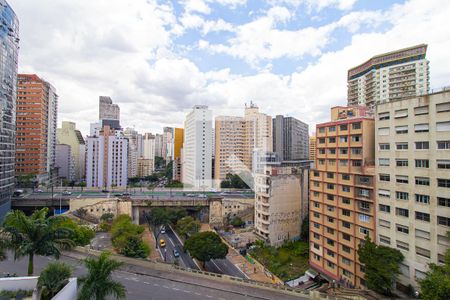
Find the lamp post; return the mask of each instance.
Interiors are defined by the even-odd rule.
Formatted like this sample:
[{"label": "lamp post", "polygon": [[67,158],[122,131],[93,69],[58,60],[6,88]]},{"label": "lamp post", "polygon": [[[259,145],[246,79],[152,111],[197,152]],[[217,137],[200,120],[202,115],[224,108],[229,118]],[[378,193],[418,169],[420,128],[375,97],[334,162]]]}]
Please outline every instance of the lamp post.
[{"label": "lamp post", "polygon": [[164,260],[166,263],[167,249],[167,248],[164,248]]}]

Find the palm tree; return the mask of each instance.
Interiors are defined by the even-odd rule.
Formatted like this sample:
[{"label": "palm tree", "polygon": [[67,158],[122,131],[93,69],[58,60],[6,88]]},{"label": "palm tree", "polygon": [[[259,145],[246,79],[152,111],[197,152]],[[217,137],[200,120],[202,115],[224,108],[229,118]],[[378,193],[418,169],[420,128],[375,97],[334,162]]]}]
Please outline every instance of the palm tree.
[{"label": "palm tree", "polygon": [[120,268],[122,263],[109,258],[111,254],[103,251],[98,259],[92,258],[86,258],[84,263],[88,271],[87,275],[79,280],[81,284],[81,289],[78,300],[105,300],[109,295],[113,296],[117,299],[125,299],[125,287],[120,283],[115,281],[111,278],[112,272]]},{"label": "palm tree", "polygon": [[72,274],[72,270],[70,266],[66,264],[57,262],[52,262],[54,263],[49,263],[46,267],[41,273],[38,280],[38,286],[41,290],[41,300],[52,299],[67,283]]},{"label": "palm tree", "polygon": [[24,256],[28,256],[28,275],[32,275],[34,268],[34,255],[52,256],[59,258],[62,250],[68,249],[74,246],[74,242],[69,239],[71,231],[67,228],[57,228],[52,224],[58,219],[54,217],[46,218],[48,207],[34,212],[29,218],[21,211],[16,210],[8,213],[5,220],[3,229],[8,239],[8,245],[14,252],[14,260]]}]

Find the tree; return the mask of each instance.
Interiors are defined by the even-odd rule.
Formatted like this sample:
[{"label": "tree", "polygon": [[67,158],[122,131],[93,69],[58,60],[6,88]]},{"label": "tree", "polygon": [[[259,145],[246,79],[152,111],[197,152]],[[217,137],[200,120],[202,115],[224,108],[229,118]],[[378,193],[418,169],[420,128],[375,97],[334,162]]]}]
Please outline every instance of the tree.
[{"label": "tree", "polygon": [[100,218],[101,221],[110,222],[110,223],[113,222],[114,216],[114,214],[110,212],[109,212],[102,214],[102,216]]},{"label": "tree", "polygon": [[173,175],[173,161],[170,161],[167,165],[164,172],[164,176],[168,179],[169,183],[172,179]]},{"label": "tree", "polygon": [[231,225],[235,227],[241,227],[246,223],[239,217],[237,216],[233,218],[231,222]]},{"label": "tree", "polygon": [[112,279],[112,273],[121,267],[122,263],[109,258],[111,254],[103,251],[98,259],[92,258],[87,258],[83,261],[89,274],[79,279],[81,286],[78,300],[102,300],[107,299],[108,296],[113,296],[117,299],[125,299],[125,288],[121,283],[117,282]]},{"label": "tree", "polygon": [[186,210],[184,209],[164,208],[160,207],[156,207],[150,210],[149,217],[151,224],[155,226],[162,225],[174,224],[180,219],[186,216],[187,214]]},{"label": "tree", "polygon": [[215,233],[211,231],[197,233],[193,235],[187,239],[184,245],[184,249],[189,252],[191,256],[195,258],[204,263],[212,259],[216,259],[225,258],[228,253],[228,247],[221,240],[219,236]]},{"label": "tree", "polygon": [[146,258],[150,252],[150,248],[142,240],[142,235],[144,231],[144,227],[139,225],[133,224],[131,218],[127,215],[119,215],[113,222],[111,226],[111,238],[113,246],[117,249],[119,253],[129,257]]},{"label": "tree", "polygon": [[[426,274],[425,278],[418,280],[420,286],[421,294],[421,299],[429,300],[450,299],[450,249],[447,249],[444,260],[444,265],[437,265],[433,263],[429,264],[429,270]],[[450,240],[450,232],[448,232],[447,235]]]},{"label": "tree", "polygon": [[70,248],[74,246],[74,242],[70,238],[70,229],[61,227],[53,226],[57,220],[57,217],[45,218],[49,208],[44,208],[34,212],[29,218],[21,211],[15,210],[8,213],[5,219],[4,228],[9,240],[9,247],[13,249],[15,259],[28,255],[28,275],[32,275],[34,267],[34,255],[54,256],[58,259],[62,250]]},{"label": "tree", "polygon": [[360,262],[365,265],[365,278],[368,288],[385,295],[391,295],[393,286],[398,275],[400,274],[399,265],[403,260],[404,256],[399,250],[390,248],[385,246],[378,246],[367,236],[364,242],[359,245],[358,252]]},{"label": "tree", "polygon": [[140,237],[135,235],[133,236],[128,236],[124,246],[119,253],[122,254],[128,257],[141,258],[147,258],[150,252],[150,249],[148,245],[144,243]]},{"label": "tree", "polygon": [[187,238],[191,235],[196,233],[199,232],[201,224],[198,220],[196,220],[190,216],[186,216],[177,221],[176,226],[178,232],[182,235]]},{"label": "tree", "polygon": [[71,267],[63,263],[57,262],[49,263],[41,273],[39,277],[37,285],[41,290],[41,299],[45,300],[48,299],[52,299],[67,283],[72,274],[72,270]]},{"label": "tree", "polygon": [[221,188],[232,188],[243,189],[247,189],[249,188],[242,178],[242,176],[246,176],[244,173],[240,175],[228,173],[226,176],[226,179],[221,182]]},{"label": "tree", "polygon": [[309,215],[306,215],[302,222],[300,236],[301,240],[305,241],[309,241]]},{"label": "tree", "polygon": [[70,229],[70,234],[69,238],[78,246],[83,246],[89,244],[91,240],[95,237],[95,232],[87,226],[79,225],[73,220],[67,217],[63,216],[59,216],[55,219],[54,224],[55,228],[65,228]]}]

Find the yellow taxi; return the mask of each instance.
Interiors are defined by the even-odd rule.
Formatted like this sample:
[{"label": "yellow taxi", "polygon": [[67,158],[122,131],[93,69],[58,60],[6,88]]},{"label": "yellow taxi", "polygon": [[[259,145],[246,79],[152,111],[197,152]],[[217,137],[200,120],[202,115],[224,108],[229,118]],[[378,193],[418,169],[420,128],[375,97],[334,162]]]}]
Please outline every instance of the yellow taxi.
[{"label": "yellow taxi", "polygon": [[164,239],[160,239],[159,244],[160,242],[160,247],[165,247],[166,245],[166,244]]}]

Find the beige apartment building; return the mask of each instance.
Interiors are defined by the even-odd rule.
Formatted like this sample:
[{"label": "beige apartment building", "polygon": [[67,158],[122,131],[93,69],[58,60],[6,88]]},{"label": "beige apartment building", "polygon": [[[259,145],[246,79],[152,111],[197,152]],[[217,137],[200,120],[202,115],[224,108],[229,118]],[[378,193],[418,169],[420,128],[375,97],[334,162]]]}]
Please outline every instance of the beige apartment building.
[{"label": "beige apartment building", "polygon": [[309,139],[309,159],[314,161],[316,158],[316,137],[314,136],[310,136]]},{"label": "beige apartment building", "polygon": [[376,172],[378,205],[377,210],[377,243],[397,249],[404,253],[405,259],[401,266],[400,284],[406,286],[411,284],[417,288],[417,280],[424,277],[430,263],[443,263],[445,251],[450,245],[446,235],[450,228],[450,91],[442,91],[437,93],[381,104],[376,107]]},{"label": "beige apartment building", "polygon": [[215,118],[215,154],[214,179],[218,181],[223,181],[228,173],[237,174],[244,171],[251,171],[252,167],[254,150],[266,151],[271,152],[273,149],[272,130],[273,132],[272,119],[269,115],[259,112],[259,108],[255,104],[251,103],[250,105],[245,107],[245,113],[244,117],[228,116],[220,116]]},{"label": "beige apartment building", "polygon": [[310,266],[331,280],[348,283],[352,286],[359,287],[364,286],[364,268],[359,262],[357,256],[358,245],[368,236],[375,241],[375,227],[374,166],[374,119],[367,116],[367,108],[360,106],[354,107],[332,107],[331,112],[331,121],[316,125],[316,152],[315,169],[310,173]]},{"label": "beige apartment building", "polygon": [[62,121],[62,127],[57,129],[57,144],[68,144],[71,148],[71,153],[73,157],[74,162],[74,166],[75,180],[80,182],[85,176],[85,154],[86,150],[85,141],[80,131],[76,129],[76,125],[74,122]]},{"label": "beige apartment building", "polygon": [[306,165],[297,167],[276,165],[266,165],[259,171],[255,173],[255,233],[263,238],[271,245],[277,247],[281,246],[287,240],[300,237],[301,223],[308,211],[308,182],[309,164],[306,160]]}]

